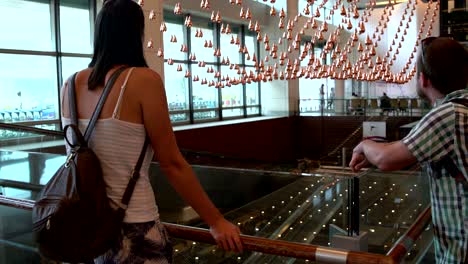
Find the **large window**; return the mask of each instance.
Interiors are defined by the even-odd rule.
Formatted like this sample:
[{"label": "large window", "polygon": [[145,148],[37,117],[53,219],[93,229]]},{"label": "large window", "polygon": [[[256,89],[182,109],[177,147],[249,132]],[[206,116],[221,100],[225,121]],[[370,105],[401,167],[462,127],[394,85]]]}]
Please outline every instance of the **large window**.
[{"label": "large window", "polygon": [[55,45],[53,39],[53,33],[51,27],[51,22],[52,18],[50,5],[48,0],[40,1],[8,0],[0,0],[0,48],[7,49],[27,50],[48,51],[53,51]]},{"label": "large window", "polygon": [[[96,0],[0,0],[0,122],[11,122],[44,128],[59,129],[60,117],[59,93],[63,83],[72,73],[87,67],[91,59],[96,4]],[[257,53],[258,46],[254,34],[250,35],[245,26],[229,24],[230,34],[221,33],[222,24],[213,23],[207,18],[192,18],[193,25],[189,28],[184,25],[185,16],[174,16],[171,12],[165,19],[168,31],[164,33],[165,73],[165,85],[171,119],[175,124],[220,120],[261,115],[260,83],[252,82],[237,82],[241,79],[244,68],[247,73],[255,70],[253,62],[247,59]],[[219,57],[213,52],[218,49],[222,52]],[[237,81],[230,86],[228,79]],[[240,46],[247,48],[240,52]]]},{"label": "large window", "polygon": [[[306,78],[304,77],[299,79],[299,86],[300,108],[300,112],[316,112],[320,113],[321,110],[326,108],[326,100],[328,96],[328,84],[327,79],[323,78]],[[320,58],[323,48],[323,47],[316,45],[312,45],[305,59],[301,61],[301,67],[306,68],[309,62],[309,57],[312,53],[316,59]],[[304,41],[301,45],[301,52],[305,50],[305,45],[309,43]],[[327,56],[327,61],[321,60],[321,63],[329,62],[329,56]],[[322,83],[324,87],[322,92],[321,89]]]},{"label": "large window", "polygon": [[[247,73],[255,70],[253,61],[247,59],[257,53],[258,46],[254,34],[250,35],[245,26],[229,24],[212,23],[208,18],[191,17],[192,26],[187,28],[184,24],[186,16],[176,16],[169,12],[165,12],[164,19],[168,30],[164,34],[165,72],[165,84],[171,119],[174,123],[192,123],[221,120],[260,115],[260,83],[253,82],[247,83],[232,81],[241,79],[244,68]],[[218,49],[220,54],[214,54]]]},{"label": "large window", "polygon": [[58,129],[59,119],[59,91],[64,79],[76,71],[87,67],[91,57],[92,36],[95,7],[95,0],[0,0],[0,122],[9,122],[22,123],[26,125],[35,125],[45,128]]},{"label": "large window", "polygon": [[64,52],[79,53],[88,54],[92,53],[92,44],[91,25],[94,23],[93,18],[90,14],[90,0],[60,0],[60,22],[61,44],[61,51]]}]

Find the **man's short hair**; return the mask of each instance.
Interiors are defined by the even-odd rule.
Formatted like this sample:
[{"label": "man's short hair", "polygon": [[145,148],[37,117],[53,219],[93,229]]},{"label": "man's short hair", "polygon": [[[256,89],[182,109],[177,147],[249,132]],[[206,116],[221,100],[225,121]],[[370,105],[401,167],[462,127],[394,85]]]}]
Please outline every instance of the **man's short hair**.
[{"label": "man's short hair", "polygon": [[[467,88],[468,80],[468,51],[458,42],[450,38],[440,37],[427,42],[427,44],[424,44],[424,39],[421,43],[421,49],[424,49],[418,57],[417,65],[418,73],[422,72],[426,78],[430,80],[434,88],[443,94],[446,95],[454,91]],[[422,54],[424,54],[424,58],[422,58]]]}]

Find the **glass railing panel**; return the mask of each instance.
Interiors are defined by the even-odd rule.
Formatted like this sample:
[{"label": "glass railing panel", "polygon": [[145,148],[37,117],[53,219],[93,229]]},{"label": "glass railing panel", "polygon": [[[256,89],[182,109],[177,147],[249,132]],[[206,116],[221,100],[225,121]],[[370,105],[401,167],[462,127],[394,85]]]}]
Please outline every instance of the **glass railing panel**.
[{"label": "glass railing panel", "polygon": [[[226,252],[220,249],[215,245],[206,244],[198,242],[178,239],[171,239],[174,249],[173,262],[179,264],[191,264],[195,263],[200,264],[225,263],[299,263],[304,263],[297,259],[272,255],[246,251],[242,252],[242,253]],[[313,263],[315,262],[309,261],[306,263]],[[261,262],[256,261],[261,258]]]},{"label": "glass railing panel", "polygon": [[[0,180],[0,195],[2,195],[13,198],[26,199],[34,199],[39,191],[34,191],[27,189],[23,189],[18,187],[14,188],[9,186],[12,186],[8,183],[3,182],[5,181]],[[14,181],[13,184],[15,183]]]},{"label": "glass railing panel", "polygon": [[0,206],[0,263],[26,263],[37,264],[41,263],[40,257],[37,250],[36,246],[33,242],[31,230],[32,228],[31,212],[26,210],[3,206]]},{"label": "glass railing panel", "polygon": [[0,126],[3,124],[7,125],[9,124],[17,126],[29,127],[34,128],[42,129],[50,131],[62,131],[61,125],[60,124],[60,120],[39,120],[41,121],[33,120],[24,120],[20,122],[11,122],[10,120],[6,119],[7,120],[2,119],[2,115],[0,112]]},{"label": "glass railing panel", "polygon": [[[226,218],[239,226],[243,234],[266,238],[324,246],[330,246],[330,233],[337,228],[347,231],[349,227],[348,211],[349,174],[330,173],[297,175],[288,173],[222,168],[203,166],[192,166],[204,188],[217,207],[221,209]],[[388,173],[370,170],[359,178],[360,186],[360,232],[366,231],[369,235],[369,252],[385,254],[429,204],[428,188],[426,178],[415,172],[398,172]],[[35,199],[39,188],[48,181],[59,167],[63,164],[65,157],[60,155],[6,151],[0,151],[0,191],[11,197],[18,198]],[[162,221],[201,227],[206,227],[195,212],[184,202],[168,183],[157,164],[153,163],[150,170],[150,178],[156,197]],[[283,263],[284,259],[256,253],[245,254],[239,261],[231,255],[223,254],[219,261],[230,259],[239,263]],[[206,245],[207,247],[188,250],[183,257],[189,259],[200,258],[200,252],[210,252],[214,246]],[[30,212],[26,218],[30,219]]]},{"label": "glass railing panel", "polygon": [[426,177],[417,172],[402,172],[386,173],[374,171],[360,178],[360,230],[368,232],[369,238],[369,252],[381,254],[386,254],[393,245],[407,230],[411,225],[430,203],[429,188]]},{"label": "glass railing panel", "polygon": [[416,117],[423,116],[430,111],[430,106],[420,99],[414,98],[404,98],[392,99],[395,100],[392,106],[381,106],[380,99],[376,98],[343,99],[338,98],[332,99],[299,99],[299,109],[301,115],[310,115],[314,116],[318,115],[341,116],[363,116],[414,116]]},{"label": "glass railing panel", "polygon": [[278,190],[249,203],[249,204],[226,214],[226,217],[239,225],[243,233],[249,235],[273,239],[304,243],[310,243],[314,240],[314,244],[328,245],[328,239],[323,239],[323,235],[328,236],[324,232],[330,222],[345,228],[346,226],[346,220],[342,217],[337,218],[335,215],[341,214],[341,216],[346,215],[345,211],[344,181],[330,177],[302,177],[292,183]]},{"label": "glass railing panel", "polygon": [[[29,199],[26,190],[31,192],[31,199],[34,199],[38,188],[47,183],[65,160],[65,156],[56,154],[36,153],[2,150],[0,153],[0,188],[4,188],[6,195],[10,197],[21,198],[25,198]],[[17,190],[18,188],[24,190]]]},{"label": "glass railing panel", "polygon": [[[203,166],[194,166],[192,167],[201,184],[215,205],[223,212],[228,212],[241,207],[247,204],[273,192],[293,182],[300,177],[287,173],[271,172]],[[180,197],[174,190],[160,170],[158,163],[152,163],[150,169],[150,178],[156,197],[162,220],[174,223],[187,224],[200,221],[198,216]]]},{"label": "glass railing panel", "polygon": [[48,125],[38,125],[40,128],[32,127],[16,126],[16,124],[4,124],[0,123],[0,149],[20,151],[43,152],[65,153],[64,141],[62,133],[58,131],[47,130],[44,126],[50,126]]},{"label": "glass railing panel", "polygon": [[436,263],[434,250],[433,239],[434,239],[432,227],[430,224],[423,232],[420,237],[416,240],[414,244],[411,248],[406,254],[403,262],[408,264],[412,263],[416,264],[421,263],[427,264]]}]

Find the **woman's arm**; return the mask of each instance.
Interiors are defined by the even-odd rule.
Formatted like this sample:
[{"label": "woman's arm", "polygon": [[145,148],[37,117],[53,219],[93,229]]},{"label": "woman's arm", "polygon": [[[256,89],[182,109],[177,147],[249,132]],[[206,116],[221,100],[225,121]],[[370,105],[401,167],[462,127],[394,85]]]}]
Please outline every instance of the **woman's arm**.
[{"label": "woman's arm", "polygon": [[217,242],[224,250],[242,251],[242,246],[239,235],[240,231],[238,227],[227,221],[211,201],[201,186],[191,167],[182,156],[177,145],[170,120],[164,86],[161,79],[158,74],[148,69],[141,69],[143,72],[143,77],[138,80],[141,84],[142,93],[139,97],[144,124],[151,141],[156,157],[160,164],[162,170],[171,184],[187,203],[192,206],[204,221],[210,226],[210,231]]}]

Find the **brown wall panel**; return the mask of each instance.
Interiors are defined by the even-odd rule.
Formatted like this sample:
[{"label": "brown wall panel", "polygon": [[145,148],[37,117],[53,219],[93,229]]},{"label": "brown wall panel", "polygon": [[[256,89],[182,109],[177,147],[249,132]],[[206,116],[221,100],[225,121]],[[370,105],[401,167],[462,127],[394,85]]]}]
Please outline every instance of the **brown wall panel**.
[{"label": "brown wall panel", "polygon": [[[303,158],[318,159],[323,158],[341,143],[367,119],[363,116],[341,117],[297,117],[279,118],[259,121],[209,127],[177,131],[175,133],[179,147],[184,150],[220,155],[231,158],[272,162],[288,162]],[[391,117],[387,120],[387,135],[390,140],[398,139],[395,134],[400,126],[416,120],[416,118],[402,117]],[[344,146],[351,150],[360,140],[361,131]],[[371,121],[379,121],[375,119]]]},{"label": "brown wall panel", "polygon": [[318,159],[322,157],[339,144],[358,127],[363,123],[365,117],[300,117],[298,123],[298,154],[297,152],[298,157],[307,157],[313,159]]},{"label": "brown wall panel", "polygon": [[248,159],[271,162],[286,161],[294,160],[295,146],[295,138],[294,134],[295,128],[295,118],[278,118],[273,119],[210,127],[177,131],[175,132],[178,144],[181,149],[192,151],[204,152],[242,159]]}]

